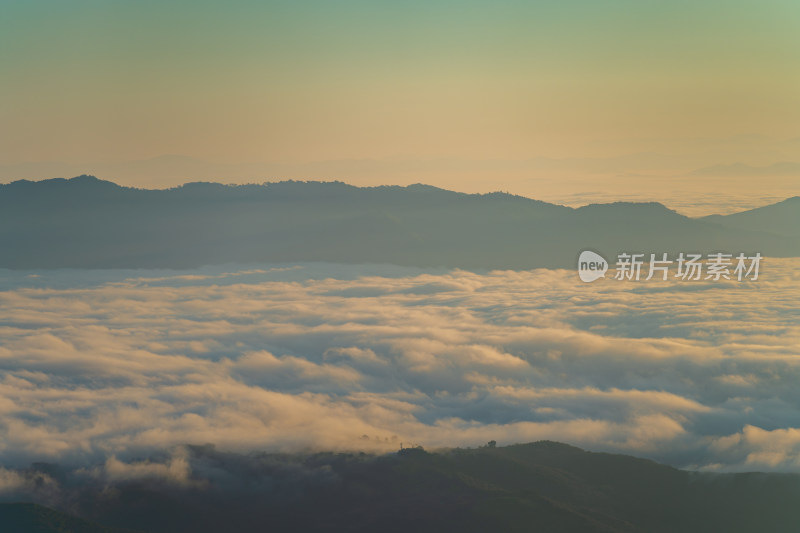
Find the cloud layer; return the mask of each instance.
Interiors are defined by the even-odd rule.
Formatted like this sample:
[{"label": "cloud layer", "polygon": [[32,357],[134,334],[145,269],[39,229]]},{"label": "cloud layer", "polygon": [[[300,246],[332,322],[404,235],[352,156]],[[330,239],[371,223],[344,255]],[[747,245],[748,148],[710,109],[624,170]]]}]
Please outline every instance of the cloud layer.
[{"label": "cloud layer", "polygon": [[[475,446],[494,439],[500,444],[552,439],[592,449],[641,455],[684,467],[718,470],[800,470],[800,358],[800,280],[797,260],[768,260],[758,282],[580,282],[575,272],[554,270],[479,273],[333,265],[299,265],[261,270],[200,270],[189,272],[0,272],[0,316],[0,455],[9,469],[40,461],[64,462],[108,478],[160,475],[170,479],[187,479],[187,463],[178,455],[157,464],[140,460],[191,444],[211,444],[228,451],[292,451],[321,449],[391,451],[403,445]],[[0,491],[32,482],[12,469],[0,471]]]}]

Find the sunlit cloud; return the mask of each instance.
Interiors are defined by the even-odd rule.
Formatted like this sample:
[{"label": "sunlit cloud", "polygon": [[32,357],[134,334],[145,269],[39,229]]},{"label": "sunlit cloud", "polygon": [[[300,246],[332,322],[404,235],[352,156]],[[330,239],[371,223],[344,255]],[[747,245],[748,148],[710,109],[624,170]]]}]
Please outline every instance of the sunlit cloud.
[{"label": "sunlit cloud", "polygon": [[[189,444],[211,444],[230,451],[396,450],[402,441],[431,447],[476,446],[495,439],[501,444],[553,439],[595,450],[631,453],[687,467],[722,470],[798,470],[800,410],[798,346],[800,338],[797,260],[769,260],[758,282],[580,282],[574,272],[553,270],[476,272],[312,265],[246,271],[242,269],[164,273],[82,273],[83,279],[64,282],[65,273],[2,273],[6,289],[0,294],[0,451],[9,468],[43,460],[74,464],[102,477],[163,475],[175,480],[187,479],[180,457],[155,465],[141,460]],[[20,487],[24,480],[8,473],[2,483]]]}]

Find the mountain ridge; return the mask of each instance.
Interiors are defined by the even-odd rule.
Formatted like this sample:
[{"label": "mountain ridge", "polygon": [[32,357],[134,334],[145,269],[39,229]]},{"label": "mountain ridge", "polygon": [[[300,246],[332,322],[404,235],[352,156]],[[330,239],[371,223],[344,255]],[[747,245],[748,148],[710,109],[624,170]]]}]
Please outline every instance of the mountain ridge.
[{"label": "mountain ridge", "polygon": [[657,202],[618,202],[573,208],[501,192],[471,194],[455,192],[428,185],[358,187],[341,182],[289,181],[262,184],[228,185],[210,182],[190,182],[171,189],[135,189],[85,175],[70,179],[59,178],[37,182],[20,180],[0,187],[0,268],[189,268],[222,263],[266,263],[308,261],[397,264],[406,266],[487,269],[574,268],[579,251],[592,248],[610,258],[621,252],[676,253],[683,251],[761,253],[765,256],[800,257],[800,236],[783,230],[796,215],[790,204],[787,221],[775,228],[769,226],[773,210],[788,211],[781,203],[763,207],[757,213],[762,222],[749,228],[735,222],[742,214],[696,219],[687,217]]},{"label": "mountain ridge", "polygon": [[[645,459],[611,453],[591,452],[552,440],[498,447],[493,441],[477,448],[450,448],[429,452],[417,446],[386,455],[322,452],[303,454],[236,453],[219,451],[210,445],[187,447],[186,458],[195,474],[188,483],[172,484],[158,478],[140,478],[100,483],[85,482],[82,486],[64,474],[60,476],[68,491],[63,501],[73,516],[64,518],[87,527],[68,529],[74,533],[86,533],[124,527],[148,533],[242,531],[426,531],[552,531],[570,533],[698,532],[723,531],[742,533],[755,531],[794,532],[800,520],[800,509],[793,503],[800,495],[800,474],[722,474],[684,471]],[[56,523],[62,512],[28,508]],[[64,529],[20,529],[18,533],[53,533]],[[0,526],[4,526],[4,506],[0,503]],[[43,465],[53,473],[57,467]]]}]

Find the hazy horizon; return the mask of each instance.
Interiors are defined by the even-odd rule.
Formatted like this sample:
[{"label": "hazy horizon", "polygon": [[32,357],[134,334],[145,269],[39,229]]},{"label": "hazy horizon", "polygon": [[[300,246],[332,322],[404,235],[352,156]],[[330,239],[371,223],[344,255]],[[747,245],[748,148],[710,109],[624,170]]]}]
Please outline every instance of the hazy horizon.
[{"label": "hazy horizon", "polygon": [[235,2],[230,5],[187,3],[98,6],[86,1],[63,3],[46,0],[34,3],[11,2],[0,5],[0,55],[5,73],[0,104],[0,181],[91,174],[132,186],[165,188],[183,181],[214,179],[221,182],[336,179],[357,185],[425,183],[462,192],[504,191],[567,205],[615,200],[660,201],[687,215],[724,214],[796,194],[800,176],[800,81],[795,66],[800,43],[794,22],[800,14],[795,3],[777,0],[751,5],[705,1],[680,4],[570,1],[557,3],[413,1],[396,5],[351,1],[337,3]]}]

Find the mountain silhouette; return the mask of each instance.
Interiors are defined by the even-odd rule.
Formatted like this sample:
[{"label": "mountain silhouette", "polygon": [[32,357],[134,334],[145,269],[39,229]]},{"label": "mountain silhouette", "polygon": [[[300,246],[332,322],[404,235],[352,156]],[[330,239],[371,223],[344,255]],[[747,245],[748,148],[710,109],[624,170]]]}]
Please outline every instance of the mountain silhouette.
[{"label": "mountain silhouette", "polygon": [[[474,269],[525,269],[541,267],[574,267],[580,250],[593,249],[611,260],[620,252],[758,252],[770,256],[800,256],[800,240],[796,232],[787,232],[784,221],[760,215],[760,224],[749,225],[743,214],[692,220],[657,203],[618,203],[590,205],[575,209],[503,193],[469,194],[453,192],[426,185],[357,187],[338,182],[287,182],[237,186],[195,182],[167,190],[133,189],[89,176],[33,182],[22,180],[0,186],[0,267],[13,268],[188,268],[211,264],[315,261],[455,267]],[[796,215],[795,203],[788,205],[789,218]]]},{"label": "mountain silhouette", "polygon": [[753,230],[792,237],[800,237],[800,196],[795,196],[775,204],[725,216],[713,215],[706,217],[703,220],[715,223],[730,229],[749,231]]},{"label": "mountain silhouette", "polygon": [[783,161],[764,166],[753,166],[740,163],[717,165],[701,168],[693,171],[689,173],[690,176],[713,177],[751,177],[774,176],[796,176],[800,175],[800,163],[788,161]]},{"label": "mountain silhouette", "polygon": [[7,533],[136,533],[132,531],[107,527],[79,518],[70,514],[58,511],[39,505],[31,503],[0,503],[0,531]]},{"label": "mountain silhouette", "polygon": [[449,449],[430,453],[420,448],[408,448],[397,453],[379,456],[347,453],[285,454],[236,454],[216,451],[212,446],[190,447],[193,468],[212,477],[204,482],[177,486],[157,480],[140,479],[75,488],[65,500],[74,513],[91,522],[78,523],[74,517],[60,516],[71,528],[8,529],[9,524],[21,523],[21,512],[45,517],[50,523],[58,523],[60,513],[32,506],[23,509],[0,506],[0,530],[21,533],[67,531],[78,533],[107,531],[96,524],[151,533],[242,531],[442,532],[529,531],[598,533],[669,532],[795,532],[800,521],[800,474],[725,474],[688,472],[634,457],[590,452],[555,442],[546,441],[495,448],[494,442],[477,449]]}]

